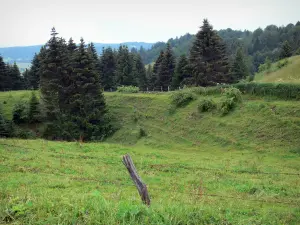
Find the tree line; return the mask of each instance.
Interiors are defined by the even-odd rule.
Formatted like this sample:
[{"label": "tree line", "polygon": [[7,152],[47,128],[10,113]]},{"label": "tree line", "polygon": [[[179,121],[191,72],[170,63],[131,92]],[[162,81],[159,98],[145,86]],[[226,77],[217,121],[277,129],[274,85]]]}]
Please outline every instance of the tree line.
[{"label": "tree line", "polygon": [[15,63],[12,65],[8,63],[5,63],[2,57],[0,55],[0,91],[18,90],[25,89],[26,87],[24,82],[24,78],[21,74],[19,69],[16,63]]}]

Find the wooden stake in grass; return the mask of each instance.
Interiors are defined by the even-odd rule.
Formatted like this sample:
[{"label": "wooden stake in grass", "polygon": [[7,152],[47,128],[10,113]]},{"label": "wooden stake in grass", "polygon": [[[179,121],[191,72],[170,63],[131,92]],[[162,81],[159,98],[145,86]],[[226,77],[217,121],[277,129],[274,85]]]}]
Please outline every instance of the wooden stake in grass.
[{"label": "wooden stake in grass", "polygon": [[131,158],[130,155],[127,154],[123,156],[123,163],[127,169],[138,190],[139,194],[141,197],[143,203],[149,206],[150,206],[150,199],[146,185],[139,176]]}]

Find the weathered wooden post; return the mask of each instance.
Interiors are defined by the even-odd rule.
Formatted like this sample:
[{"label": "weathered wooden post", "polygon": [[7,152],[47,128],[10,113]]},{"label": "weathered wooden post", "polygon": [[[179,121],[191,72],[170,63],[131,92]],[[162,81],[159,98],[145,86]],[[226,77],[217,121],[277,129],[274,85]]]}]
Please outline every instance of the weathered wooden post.
[{"label": "weathered wooden post", "polygon": [[123,156],[123,163],[127,169],[138,190],[138,191],[143,203],[149,206],[150,206],[150,199],[146,185],[139,176],[131,158],[129,154],[127,154]]}]

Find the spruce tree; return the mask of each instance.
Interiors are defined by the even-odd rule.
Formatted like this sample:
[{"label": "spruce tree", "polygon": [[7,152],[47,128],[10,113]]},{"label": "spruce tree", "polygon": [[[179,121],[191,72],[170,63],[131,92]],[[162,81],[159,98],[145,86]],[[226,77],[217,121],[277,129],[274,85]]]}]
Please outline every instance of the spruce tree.
[{"label": "spruce tree", "polygon": [[170,44],[168,42],[167,47],[163,55],[163,58],[160,64],[159,71],[158,69],[158,74],[159,86],[161,86],[163,91],[167,91],[169,88],[171,84],[172,78],[174,74],[175,64],[174,56],[173,55]]},{"label": "spruce tree", "polygon": [[35,54],[31,63],[31,66],[29,72],[29,79],[30,89],[32,89],[37,90],[39,87],[40,73],[39,75],[40,63],[39,56],[36,54]]},{"label": "spruce tree", "polygon": [[154,86],[154,83],[156,80],[155,74],[153,73],[153,69],[151,65],[152,64],[148,64],[146,72],[147,86],[148,90],[153,90]]},{"label": "spruce tree", "polygon": [[104,90],[108,90],[115,89],[116,87],[116,81],[115,83],[116,77],[115,79],[116,71],[116,61],[115,56],[113,52],[112,48],[108,47],[110,48],[104,49],[103,47],[101,58],[100,56],[99,63],[100,81],[102,86]]},{"label": "spruce tree", "polygon": [[47,50],[44,57],[41,62],[40,73],[40,85],[41,103],[42,103],[46,119],[49,124],[48,136],[51,133],[59,132],[58,128],[55,124],[59,120],[61,113],[60,104],[60,95],[62,91],[62,81],[65,76],[66,71],[64,67],[65,60],[65,50],[62,45],[64,41],[57,37],[58,32],[53,27],[51,33],[51,38],[46,45],[47,46]]},{"label": "spruce tree", "polygon": [[75,44],[73,39],[71,38],[70,38],[67,45],[67,50],[68,48],[69,53],[73,53],[77,48],[76,44]]},{"label": "spruce tree", "polygon": [[9,76],[8,74],[8,70],[7,66],[4,61],[2,57],[0,55],[0,91],[4,91],[9,90],[8,88],[10,84]]},{"label": "spruce tree", "polygon": [[189,60],[193,75],[194,83],[196,85],[204,86],[215,85],[218,83],[230,83],[234,82],[231,75],[229,73],[229,64],[228,59],[226,55],[226,50],[222,40],[217,33],[209,23],[207,19],[205,19],[202,26],[200,31],[196,34],[196,38],[190,51],[190,58]]},{"label": "spruce tree", "polygon": [[73,71],[71,78],[73,90],[72,95],[70,98],[70,109],[69,114],[70,122],[69,136],[74,139],[93,140],[102,140],[107,134],[107,121],[105,117],[106,112],[107,112],[103,93],[102,93],[98,75],[95,66],[94,60],[91,55],[85,47],[85,44],[82,38],[77,51],[74,56],[73,63]]},{"label": "spruce tree", "polygon": [[288,57],[292,56],[292,49],[288,41],[286,40],[283,44],[281,48],[280,57],[280,59],[288,58]]},{"label": "spruce tree", "polygon": [[192,84],[190,71],[189,70],[188,60],[186,56],[185,55],[181,55],[176,65],[174,75],[172,79],[172,88],[173,90],[179,88],[180,86]]},{"label": "spruce tree", "polygon": [[133,72],[132,70],[133,75],[132,75],[136,80],[136,82],[141,91],[145,91],[147,88],[147,84],[146,71],[145,66],[143,63],[141,58],[139,54],[134,54],[133,59]]},{"label": "spruce tree", "polygon": [[34,92],[33,93],[32,91],[31,96],[29,103],[28,120],[29,123],[35,123],[40,122],[41,115],[40,114],[39,101]]},{"label": "spruce tree", "polygon": [[92,57],[95,61],[96,63],[98,60],[98,54],[94,45],[92,41],[88,46],[88,51],[91,55]]},{"label": "spruce tree", "polygon": [[234,82],[238,82],[239,80],[244,79],[250,75],[249,70],[247,66],[247,65],[244,53],[242,48],[239,48],[236,53],[236,54],[232,67],[231,73],[233,77],[234,81]]},{"label": "spruce tree", "polygon": [[164,53],[162,50],[159,55],[154,64],[153,69],[153,75],[151,80],[149,80],[149,85],[151,88],[151,90],[153,86],[153,90],[156,89],[154,90],[159,90],[161,89],[160,85],[159,74],[159,70],[164,57]]},{"label": "spruce tree", "polygon": [[116,82],[118,86],[127,85],[132,85],[136,86],[136,82],[133,76],[132,71],[132,62],[133,64],[132,56],[129,52],[127,46],[120,46],[118,52],[117,59],[116,78]]},{"label": "spruce tree", "polygon": [[24,81],[22,76],[21,78],[21,74],[19,69],[15,61],[14,63],[11,67],[10,77],[12,82],[12,90],[20,90],[24,89]]}]

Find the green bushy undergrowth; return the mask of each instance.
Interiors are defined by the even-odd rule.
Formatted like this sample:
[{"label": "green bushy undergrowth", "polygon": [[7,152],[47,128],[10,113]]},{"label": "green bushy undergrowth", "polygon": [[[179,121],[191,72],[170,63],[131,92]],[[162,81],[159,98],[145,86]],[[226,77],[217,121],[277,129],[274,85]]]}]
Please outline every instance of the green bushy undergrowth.
[{"label": "green bushy undergrowth", "polygon": [[117,87],[117,92],[128,93],[138,93],[139,91],[139,87],[133,86],[119,86],[121,87]]},{"label": "green bushy undergrowth", "polygon": [[199,112],[207,112],[212,110],[216,108],[216,103],[211,99],[204,99],[200,101],[197,107]]},{"label": "green bushy undergrowth", "polygon": [[196,95],[190,91],[186,91],[182,90],[183,91],[178,91],[174,92],[171,96],[171,100],[172,104],[173,105],[177,107],[183,107],[190,103],[192,101],[197,99]]},{"label": "green bushy undergrowth", "polygon": [[226,88],[224,91],[223,96],[219,104],[219,109],[222,115],[226,115],[227,114],[235,108],[237,104],[242,102],[242,95],[239,89],[235,88]]}]

